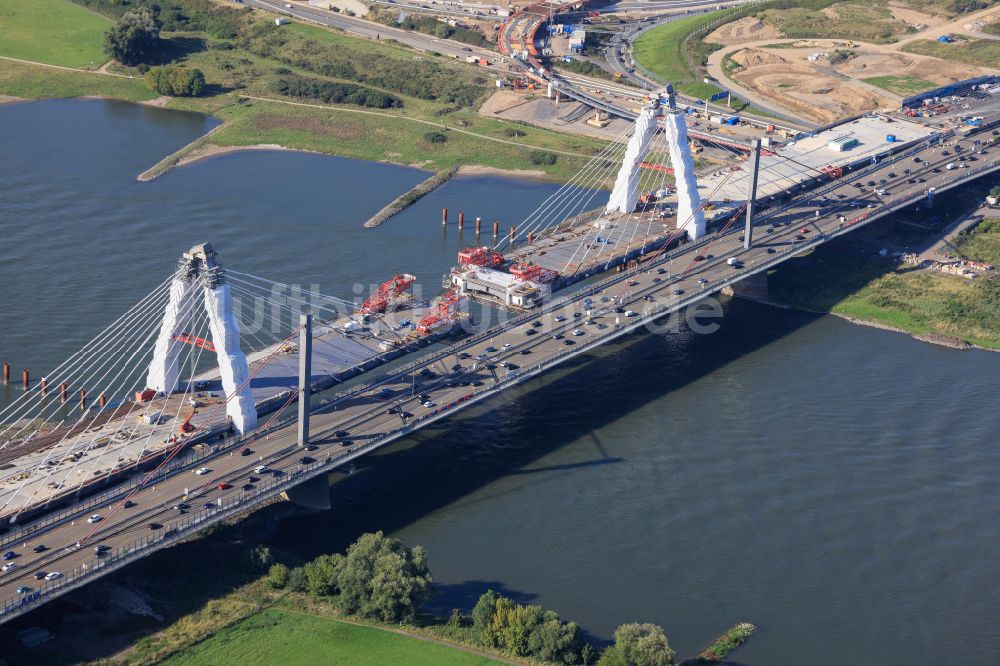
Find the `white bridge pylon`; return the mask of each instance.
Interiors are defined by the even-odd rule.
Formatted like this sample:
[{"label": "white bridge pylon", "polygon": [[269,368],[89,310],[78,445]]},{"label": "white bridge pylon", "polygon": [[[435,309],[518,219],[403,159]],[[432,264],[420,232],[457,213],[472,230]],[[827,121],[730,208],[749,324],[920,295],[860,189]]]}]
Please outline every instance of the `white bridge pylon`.
[{"label": "white bridge pylon", "polygon": [[605,213],[617,212],[628,215],[635,211],[639,198],[638,188],[639,174],[660,120],[662,120],[671,163],[673,167],[678,200],[677,219],[681,228],[685,229],[690,240],[695,240],[705,235],[705,222],[698,191],[693,159],[690,151],[684,114],[676,108],[672,86],[668,86],[665,92],[668,102],[667,109],[663,110],[660,94],[654,95],[650,104],[643,108],[635,122],[635,127],[624,156]]},{"label": "white bridge pylon", "polygon": [[195,246],[183,254],[171,285],[170,294],[147,374],[146,387],[168,396],[176,389],[179,376],[178,358],[181,346],[174,343],[177,337],[185,333],[192,316],[192,302],[197,296],[196,284],[200,283],[213,344],[215,348],[224,392],[227,398],[226,411],[237,433],[244,433],[256,427],[257,415],[249,383],[249,370],[246,358],[240,347],[240,328],[233,314],[230,287],[225,281],[221,267],[216,263],[216,253],[209,243]]}]

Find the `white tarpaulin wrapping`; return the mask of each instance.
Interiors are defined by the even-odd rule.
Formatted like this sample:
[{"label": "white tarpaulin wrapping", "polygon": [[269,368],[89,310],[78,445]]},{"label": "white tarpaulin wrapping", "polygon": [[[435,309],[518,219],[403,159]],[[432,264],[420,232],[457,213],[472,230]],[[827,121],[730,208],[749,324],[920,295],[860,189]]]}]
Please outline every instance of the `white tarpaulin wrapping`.
[{"label": "white tarpaulin wrapping", "polygon": [[233,315],[232,300],[230,289],[226,283],[214,288],[205,288],[205,304],[209,317],[209,323],[213,343],[216,349],[223,389],[228,399],[227,414],[231,419],[236,431],[242,433],[253,429],[258,421],[251,390],[248,384],[249,372],[246,358],[240,347],[240,333],[238,324]]},{"label": "white tarpaulin wrapping", "polygon": [[626,214],[633,212],[638,202],[638,176],[640,169],[640,163],[645,156],[656,129],[659,110],[654,108],[644,108],[636,120],[633,134],[628,144],[627,149],[605,212],[610,213],[616,210]]},{"label": "white tarpaulin wrapping", "polygon": [[174,339],[185,331],[190,321],[192,312],[191,303],[193,295],[193,284],[181,278],[175,278],[171,284],[169,301],[165,309],[162,323],[154,349],[154,354],[147,373],[146,387],[168,395],[176,388],[179,375],[178,357],[184,345]]},{"label": "white tarpaulin wrapping", "polygon": [[701,238],[705,233],[704,213],[700,208],[700,195],[698,191],[693,159],[690,151],[684,114],[676,111],[668,111],[664,116],[664,123],[671,161],[673,166],[678,200],[677,220],[679,226],[687,231],[687,235],[690,240]]}]

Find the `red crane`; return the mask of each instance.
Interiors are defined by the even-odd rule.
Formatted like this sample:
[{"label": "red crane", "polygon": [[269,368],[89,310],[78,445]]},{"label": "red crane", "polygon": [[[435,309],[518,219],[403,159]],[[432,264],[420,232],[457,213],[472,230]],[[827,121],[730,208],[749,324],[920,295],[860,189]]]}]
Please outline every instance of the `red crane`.
[{"label": "red crane", "polygon": [[458,253],[458,263],[464,265],[472,265],[481,266],[489,268],[497,268],[502,266],[507,262],[502,254],[495,251],[487,246],[465,248]]},{"label": "red crane", "polygon": [[416,278],[409,274],[398,274],[378,287],[364,302],[359,310],[361,314],[383,313],[398,302],[401,296],[409,286],[415,282]]},{"label": "red crane", "polygon": [[441,297],[417,324],[416,332],[422,335],[427,335],[435,327],[446,321],[454,320],[462,303],[466,298],[464,294],[458,293],[452,290],[447,290]]},{"label": "red crane", "polygon": [[215,352],[216,350],[213,343],[209,340],[186,333],[182,333],[173,338],[177,341],[199,347],[211,352]]}]

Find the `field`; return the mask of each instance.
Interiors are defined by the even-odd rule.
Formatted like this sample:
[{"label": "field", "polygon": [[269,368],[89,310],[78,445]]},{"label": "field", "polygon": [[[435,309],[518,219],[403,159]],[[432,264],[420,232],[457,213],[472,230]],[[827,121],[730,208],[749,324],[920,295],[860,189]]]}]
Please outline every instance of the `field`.
[{"label": "field", "polygon": [[862,79],[865,82],[901,95],[906,96],[936,87],[934,83],[918,77],[912,76],[879,76]]},{"label": "field", "polygon": [[410,666],[485,666],[502,663],[454,648],[383,630],[285,610],[267,609],[221,631],[207,639],[163,662],[169,666],[241,666],[245,664],[279,664],[287,666],[322,664],[358,666],[390,664],[406,664]]},{"label": "field", "polygon": [[[588,157],[554,153],[557,161],[552,165],[533,164],[531,155],[547,148],[557,150],[567,147],[586,149],[598,143],[585,139],[574,139],[536,128],[517,126],[523,137],[507,139],[503,131],[510,125],[501,121],[469,117],[468,128],[443,129],[422,121],[362,110],[291,105],[256,100],[220,109],[217,115],[225,120],[225,126],[212,135],[211,143],[223,146],[245,146],[257,144],[276,144],[291,148],[306,149],[360,159],[415,164],[437,170],[468,164],[478,164],[507,169],[543,169],[555,178],[569,177],[584,165]],[[430,142],[425,136],[436,131],[445,135],[446,142]]]},{"label": "field", "polygon": [[684,52],[686,37],[692,32],[717,20],[720,13],[712,13],[690,17],[670,22],[646,32],[633,43],[633,54],[636,60],[660,79],[678,84],[698,81],[697,73],[693,70]]},{"label": "field", "polygon": [[0,93],[28,99],[61,98],[88,96],[103,96],[132,101],[140,101],[153,99],[158,95],[147,88],[140,79],[129,79],[76,71],[63,70],[36,65],[0,60]]},{"label": "field", "polygon": [[111,20],[64,0],[0,0],[0,55],[70,67],[100,67],[107,59],[103,52],[103,35],[111,25]]},{"label": "field", "polygon": [[906,44],[901,48],[905,52],[936,57],[945,60],[983,67],[997,68],[1000,64],[1000,41],[985,39],[970,39],[948,44],[935,41],[921,39]]},{"label": "field", "polygon": [[825,247],[806,256],[789,260],[769,276],[771,297],[796,308],[819,312],[830,312],[889,326],[914,334],[941,334],[993,349],[1000,349],[1000,279],[981,278],[975,281],[931,271],[897,265],[889,260],[869,255],[848,254],[835,247]]}]

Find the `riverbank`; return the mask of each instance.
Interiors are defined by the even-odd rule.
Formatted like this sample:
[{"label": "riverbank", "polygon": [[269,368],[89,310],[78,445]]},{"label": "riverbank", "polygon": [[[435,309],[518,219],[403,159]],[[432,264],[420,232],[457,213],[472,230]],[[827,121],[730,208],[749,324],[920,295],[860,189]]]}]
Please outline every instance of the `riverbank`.
[{"label": "riverbank", "polygon": [[1000,352],[1000,277],[986,275],[973,280],[905,265],[860,249],[860,238],[852,241],[835,241],[808,254],[790,259],[769,274],[769,298],[794,309],[815,313],[836,315],[852,323],[910,335],[924,342],[957,349],[977,349]]}]

